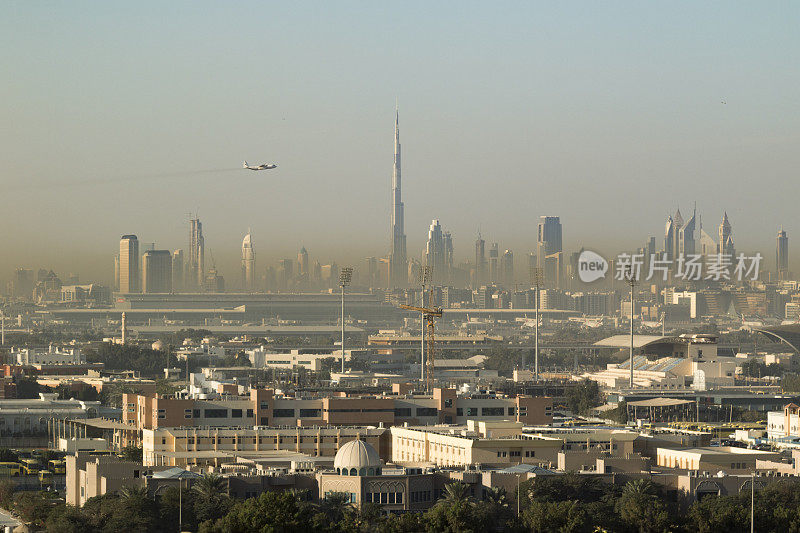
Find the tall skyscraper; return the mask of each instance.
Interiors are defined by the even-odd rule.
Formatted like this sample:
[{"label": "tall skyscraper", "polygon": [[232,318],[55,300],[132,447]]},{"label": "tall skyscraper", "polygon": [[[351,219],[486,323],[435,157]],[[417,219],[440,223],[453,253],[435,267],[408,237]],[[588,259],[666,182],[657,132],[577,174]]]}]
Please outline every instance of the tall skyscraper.
[{"label": "tall skyscraper", "polygon": [[732,227],[730,223],[726,211],[723,216],[723,219],[718,229],[718,236],[719,236],[717,253],[729,255],[733,257],[735,255],[735,251],[732,233]]},{"label": "tall skyscraper", "polygon": [[168,250],[148,250],[142,255],[143,285],[143,292],[148,293],[168,293],[172,291],[172,253]]},{"label": "tall skyscraper", "polygon": [[539,268],[544,268],[545,258],[548,256],[562,251],[562,227],[559,216],[541,216],[538,224],[537,239],[537,259]]},{"label": "tall skyscraper", "polygon": [[309,258],[308,253],[305,247],[302,247],[298,254],[297,260],[298,264],[298,276],[308,278],[310,273],[309,272]]},{"label": "tall skyscraper", "polygon": [[776,260],[778,279],[783,280],[788,279],[789,273],[788,239],[786,231],[780,228],[777,235]]},{"label": "tall skyscraper", "polygon": [[685,258],[696,253],[696,237],[697,219],[696,208],[695,208],[691,217],[679,228],[679,244],[676,251]]},{"label": "tall skyscraper", "polygon": [[172,252],[172,285],[173,291],[179,291],[184,289],[184,264],[183,249],[177,249]]},{"label": "tall skyscraper", "polygon": [[486,284],[487,279],[487,275],[486,271],[487,269],[485,253],[485,240],[483,240],[479,232],[475,245],[475,286],[479,287]]},{"label": "tall skyscraper", "polygon": [[202,224],[198,217],[190,220],[190,242],[188,264],[188,275],[186,281],[186,286],[196,289],[200,289],[204,286],[205,278],[204,251],[204,241],[202,229]]},{"label": "tall skyscraper", "polygon": [[119,293],[136,293],[140,291],[139,241],[136,235],[123,235],[120,241],[119,256]]},{"label": "tall skyscraper", "polygon": [[401,147],[399,137],[399,109],[396,109],[395,137],[394,150],[394,163],[392,185],[392,204],[391,217],[392,239],[389,261],[389,288],[404,287],[408,284],[407,269],[406,238],[404,231],[404,206],[402,200],[401,161]]},{"label": "tall skyscraper", "polygon": [[114,291],[120,291],[120,258],[119,254],[116,254],[114,260]]},{"label": "tall skyscraper", "polygon": [[431,267],[433,284],[440,284],[446,281],[448,276],[445,260],[445,249],[444,234],[438,219],[434,219],[430,225],[426,247],[424,262],[425,266]]},{"label": "tall skyscraper", "polygon": [[498,243],[492,243],[489,250],[488,266],[489,278],[489,282],[493,284],[497,283],[500,279],[499,266],[499,247]]},{"label": "tall skyscraper", "polygon": [[242,242],[242,262],[241,266],[242,280],[242,289],[246,291],[256,291],[255,276],[255,254],[250,231],[248,231]]},{"label": "tall skyscraper", "polygon": [[664,246],[664,251],[667,260],[672,261],[675,259],[675,252],[676,232],[674,218],[670,215],[667,220],[665,229]]},{"label": "tall skyscraper", "polygon": [[503,283],[507,289],[513,289],[515,280],[514,271],[514,262],[513,251],[506,249],[502,256],[501,265]]},{"label": "tall skyscraper", "polygon": [[454,258],[454,253],[452,237],[450,232],[444,232],[443,239],[444,243],[445,263],[445,267],[447,274],[447,282],[451,284],[453,280]]}]

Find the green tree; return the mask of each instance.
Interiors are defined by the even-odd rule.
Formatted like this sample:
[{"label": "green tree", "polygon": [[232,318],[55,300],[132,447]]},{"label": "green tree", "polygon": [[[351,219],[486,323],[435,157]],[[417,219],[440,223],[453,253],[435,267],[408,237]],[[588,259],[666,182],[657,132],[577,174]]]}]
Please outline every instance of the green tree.
[{"label": "green tree", "polygon": [[302,504],[289,492],[270,491],[262,493],[259,497],[246,500],[235,504],[225,516],[215,521],[207,521],[201,524],[200,533],[249,533],[253,532],[274,533],[297,533],[305,531],[313,531],[312,512],[310,507]]},{"label": "green tree", "polygon": [[556,502],[535,501],[524,510],[521,519],[522,525],[528,531],[535,533],[555,532],[562,533],[589,532],[593,530],[593,525],[582,503],[575,500],[568,500]]},{"label": "green tree", "polygon": [[599,387],[597,382],[586,379],[566,390],[566,398],[568,407],[573,413],[582,415],[587,413],[590,409],[599,405],[602,403]]},{"label": "green tree", "polygon": [[665,505],[659,495],[655,485],[651,481],[644,479],[637,479],[626,484],[618,501],[616,507],[622,521],[632,529],[641,533],[651,533],[667,531],[670,525],[670,518]]},{"label": "green tree", "polygon": [[141,463],[143,459],[143,448],[132,444],[125,447],[122,451],[123,456],[126,461],[138,462]]},{"label": "green tree", "polygon": [[194,506],[194,511],[198,521],[203,522],[207,520],[215,520],[222,517],[229,509],[229,501],[227,493],[225,492],[227,483],[225,479],[218,475],[210,473],[195,481],[191,489],[195,493]]}]

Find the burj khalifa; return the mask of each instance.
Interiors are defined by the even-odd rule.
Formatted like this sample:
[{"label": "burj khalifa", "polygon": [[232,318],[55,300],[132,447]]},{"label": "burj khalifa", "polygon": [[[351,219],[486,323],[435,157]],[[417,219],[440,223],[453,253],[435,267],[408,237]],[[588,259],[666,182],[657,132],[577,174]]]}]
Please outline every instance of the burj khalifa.
[{"label": "burj khalifa", "polygon": [[389,288],[406,287],[408,280],[406,245],[406,236],[404,232],[404,207],[401,192],[401,147],[399,137],[399,109],[396,110],[394,157],[394,164],[392,181],[391,240],[391,250],[389,258]]}]

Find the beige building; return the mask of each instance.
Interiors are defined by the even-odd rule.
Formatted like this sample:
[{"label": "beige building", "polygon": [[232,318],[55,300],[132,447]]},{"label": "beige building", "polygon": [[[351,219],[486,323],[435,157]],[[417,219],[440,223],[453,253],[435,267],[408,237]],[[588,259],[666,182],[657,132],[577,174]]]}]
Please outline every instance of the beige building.
[{"label": "beige building", "polygon": [[74,455],[66,456],[66,503],[80,508],[90,498],[119,490],[125,486],[139,486],[144,484],[144,468],[142,464],[123,460],[114,455],[97,455],[90,452],[78,452]]},{"label": "beige building", "polygon": [[421,511],[430,507],[437,501],[443,485],[451,480],[445,475],[434,473],[424,473],[419,469],[394,469],[387,471],[377,451],[370,444],[356,439],[344,445],[336,454],[333,470],[318,473],[319,498],[322,499],[332,493],[343,493],[348,495],[350,504],[359,507],[365,503],[373,503],[379,505],[386,511],[392,512],[413,511]]},{"label": "beige building", "polygon": [[478,422],[470,421],[467,426],[438,426],[396,427],[391,428],[392,442],[392,462],[403,465],[433,465],[449,467],[473,465],[502,466],[520,463],[554,465],[562,443],[556,439],[532,437],[522,434],[522,424],[517,422]]},{"label": "beige building", "polygon": [[454,389],[435,388],[432,395],[369,395],[314,397],[296,397],[280,395],[271,389],[251,389],[248,396],[227,396],[217,399],[200,399],[133,394],[123,394],[123,422],[141,429],[186,426],[264,426],[377,425],[392,426],[406,423],[415,425],[452,424],[466,424],[468,420],[501,421],[508,420],[520,422],[526,425],[547,425],[552,423],[552,397],[512,396],[492,393],[460,394]]},{"label": "beige building", "polygon": [[720,447],[679,449],[657,448],[657,465],[664,467],[689,470],[703,471],[715,473],[721,471],[728,473],[753,472],[756,468],[756,460],[762,460],[776,461],[781,457],[778,453],[734,447]]},{"label": "beige building", "polygon": [[363,440],[375,448],[384,459],[390,457],[390,443],[388,429],[376,427],[360,427],[329,426],[325,427],[290,427],[286,428],[266,427],[209,427],[205,428],[189,427],[143,429],[143,461],[146,466],[163,465],[171,466],[202,465],[219,466],[224,463],[236,461],[238,456],[256,459],[260,456],[286,456],[287,460],[303,457],[334,457],[341,447],[352,440]]}]

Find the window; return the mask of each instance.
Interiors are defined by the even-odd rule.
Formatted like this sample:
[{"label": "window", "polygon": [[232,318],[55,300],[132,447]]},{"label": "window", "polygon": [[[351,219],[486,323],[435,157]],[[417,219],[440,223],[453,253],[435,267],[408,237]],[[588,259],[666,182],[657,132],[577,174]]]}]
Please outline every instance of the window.
[{"label": "window", "polygon": [[396,495],[396,503],[398,504],[402,504],[403,502],[403,493],[401,492],[397,492]]},{"label": "window", "polygon": [[268,402],[260,402],[260,404],[259,408],[262,410],[266,410],[270,407],[268,407]]},{"label": "window", "polygon": [[201,417],[201,413],[200,409],[194,409],[193,412],[193,417],[195,418],[199,418]]},{"label": "window", "polygon": [[248,418],[252,418],[254,416],[254,412],[253,409],[247,409],[246,414],[246,415]]},{"label": "window", "polygon": [[467,416],[477,416],[478,414],[478,408],[476,407],[471,407],[469,408],[468,409]]},{"label": "window", "polygon": [[508,410],[508,415],[510,416],[514,416],[515,414],[515,408],[513,407],[509,407]]},{"label": "window", "polygon": [[136,478],[140,478],[140,470],[134,470],[133,473],[133,477]]},{"label": "window", "polygon": [[483,416],[504,416],[504,407],[483,407],[481,412]]},{"label": "window", "polygon": [[520,457],[521,455],[521,451],[512,451],[514,450],[510,451],[510,457]]},{"label": "window", "polygon": [[394,413],[396,417],[411,417],[412,415],[411,408],[394,408]]},{"label": "window", "polygon": [[243,413],[242,409],[232,409],[231,412],[231,417],[234,418],[241,418]]},{"label": "window", "polygon": [[268,426],[268,417],[260,417],[260,421],[259,424],[263,426]]},{"label": "window", "polygon": [[204,418],[228,418],[228,409],[204,409]]},{"label": "window", "polygon": [[299,414],[300,418],[321,418],[321,409],[299,409],[300,416]]},{"label": "window", "polygon": [[449,398],[444,400],[444,407],[447,408],[451,408],[453,405],[453,399],[451,398]]},{"label": "window", "polygon": [[282,417],[294,418],[295,416],[295,410],[293,409],[274,409],[273,412],[273,416],[277,418]]},{"label": "window", "polygon": [[427,417],[431,417],[439,415],[438,414],[438,412],[436,408],[417,408],[416,411],[416,416],[419,417],[423,416]]},{"label": "window", "polygon": [[366,493],[365,500],[368,503],[372,503],[372,493]]},{"label": "window", "polygon": [[456,411],[456,415],[459,417],[463,416],[463,408],[457,408]]}]

